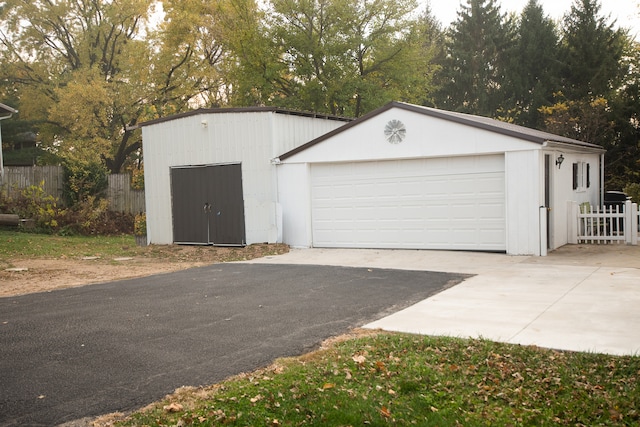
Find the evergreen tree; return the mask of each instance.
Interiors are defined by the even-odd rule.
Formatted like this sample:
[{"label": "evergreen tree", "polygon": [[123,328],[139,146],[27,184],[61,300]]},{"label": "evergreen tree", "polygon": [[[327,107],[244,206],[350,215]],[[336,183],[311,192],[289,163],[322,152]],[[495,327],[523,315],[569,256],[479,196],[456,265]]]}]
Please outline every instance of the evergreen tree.
[{"label": "evergreen tree", "polygon": [[515,123],[532,128],[539,128],[543,125],[539,107],[553,105],[553,93],[559,88],[559,64],[558,60],[559,36],[554,22],[544,15],[543,9],[537,0],[529,0],[520,17],[515,47],[511,55],[507,72],[510,101],[509,115]]},{"label": "evergreen tree", "polygon": [[574,100],[590,97],[606,96],[618,89],[628,70],[621,66],[627,38],[627,31],[623,29],[614,29],[615,21],[609,22],[611,18],[600,15],[601,6],[599,0],[575,0],[569,14],[565,15],[561,51],[561,57],[564,63],[562,72],[564,96]]},{"label": "evergreen tree", "polygon": [[505,65],[509,53],[513,46],[514,41],[513,22],[501,13],[495,0],[467,0],[467,4],[461,6],[456,20],[449,31],[446,43],[446,56],[440,76],[441,89],[436,96],[438,106],[445,109],[495,117],[502,104],[505,79]]},{"label": "evergreen tree", "polygon": [[[616,94],[611,103],[611,119],[614,124],[616,137],[611,144],[607,146],[605,175],[607,180],[607,188],[611,190],[621,190],[631,184],[640,185],[640,43],[629,40],[629,48],[624,60],[630,70],[625,79],[620,89]],[[640,202],[637,197],[633,202]]]}]

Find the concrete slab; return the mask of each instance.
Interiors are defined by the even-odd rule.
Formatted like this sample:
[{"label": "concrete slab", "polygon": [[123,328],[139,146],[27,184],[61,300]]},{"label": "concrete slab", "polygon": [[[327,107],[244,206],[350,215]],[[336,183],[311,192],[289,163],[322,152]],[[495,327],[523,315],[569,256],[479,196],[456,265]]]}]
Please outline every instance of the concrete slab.
[{"label": "concrete slab", "polygon": [[326,249],[295,249],[287,254],[251,261],[262,263],[309,264],[438,271],[470,274],[474,276],[457,285],[412,306],[366,325],[365,328],[421,334],[482,338],[505,342],[574,351],[600,352],[617,355],[640,354],[640,246],[608,245],[568,245],[544,257],[510,256],[502,254],[437,251]]}]

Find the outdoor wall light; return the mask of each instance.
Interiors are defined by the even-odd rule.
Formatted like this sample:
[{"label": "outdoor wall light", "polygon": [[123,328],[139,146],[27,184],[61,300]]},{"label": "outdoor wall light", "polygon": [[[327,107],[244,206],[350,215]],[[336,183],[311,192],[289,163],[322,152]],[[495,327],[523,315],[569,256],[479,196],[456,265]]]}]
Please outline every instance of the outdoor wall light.
[{"label": "outdoor wall light", "polygon": [[207,120],[203,119],[201,122],[201,126],[204,128],[207,128],[208,127],[208,123]]},{"label": "outdoor wall light", "polygon": [[560,154],[560,155],[556,160],[556,162],[555,162],[559,169],[560,169],[563,162],[565,160],[562,154]]}]

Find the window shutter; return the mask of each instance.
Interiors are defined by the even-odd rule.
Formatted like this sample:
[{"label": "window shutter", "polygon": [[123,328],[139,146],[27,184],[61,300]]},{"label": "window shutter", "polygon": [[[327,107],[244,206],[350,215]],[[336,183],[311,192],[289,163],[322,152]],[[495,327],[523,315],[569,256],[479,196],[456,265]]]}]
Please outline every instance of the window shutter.
[{"label": "window shutter", "polygon": [[578,165],[577,163],[573,163],[573,190],[576,190],[578,187]]}]

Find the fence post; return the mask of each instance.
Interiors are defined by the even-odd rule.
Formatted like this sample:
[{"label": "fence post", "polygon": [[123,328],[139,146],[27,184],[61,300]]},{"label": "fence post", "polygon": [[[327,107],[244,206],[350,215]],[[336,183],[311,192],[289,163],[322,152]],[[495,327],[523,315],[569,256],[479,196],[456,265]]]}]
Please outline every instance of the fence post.
[{"label": "fence post", "polygon": [[568,201],[568,224],[567,228],[568,234],[568,244],[578,244],[578,211],[578,203],[574,201]]},{"label": "fence post", "polygon": [[631,201],[627,200],[624,205],[624,215],[623,220],[625,244],[630,245],[632,244],[632,227],[631,225],[633,217],[632,216]]},{"label": "fence post", "polygon": [[[638,207],[637,203],[631,203],[631,200],[626,202],[625,210],[628,209],[629,213],[625,220],[628,220],[629,227],[625,223],[625,229],[629,228],[630,239],[627,240],[627,244],[638,245]],[[625,236],[627,232],[625,230]]]}]

